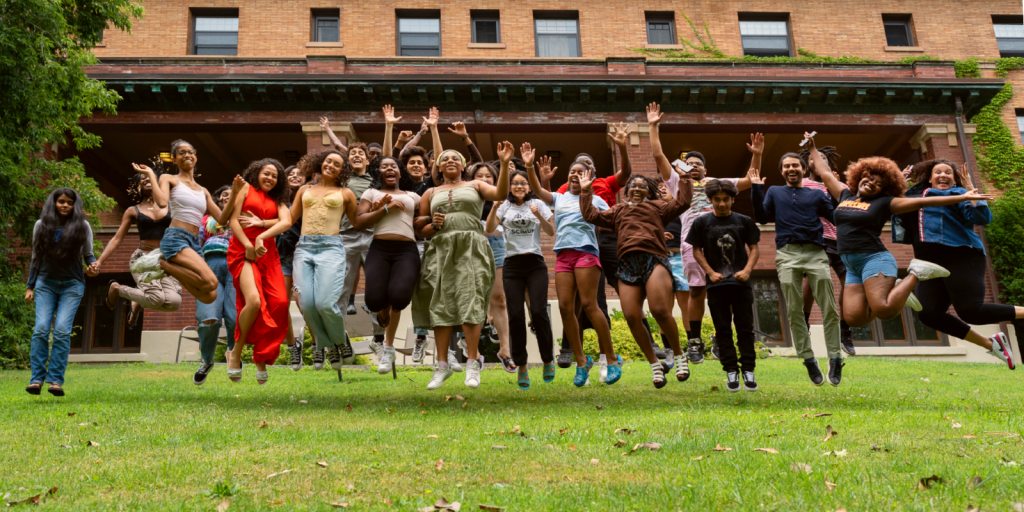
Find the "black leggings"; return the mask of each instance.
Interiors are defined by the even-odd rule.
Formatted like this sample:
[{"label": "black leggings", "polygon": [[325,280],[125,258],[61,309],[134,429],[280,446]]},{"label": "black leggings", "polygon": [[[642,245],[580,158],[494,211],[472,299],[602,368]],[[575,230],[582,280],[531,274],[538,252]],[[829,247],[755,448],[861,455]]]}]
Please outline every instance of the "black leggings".
[{"label": "black leggings", "polygon": [[528,362],[526,317],[524,308],[525,294],[529,293],[531,314],[542,362],[549,364],[553,361],[553,336],[547,307],[549,282],[548,270],[544,258],[533,253],[506,257],[503,269],[503,281],[506,299],[510,336],[510,347],[512,358],[516,366],[525,368]]},{"label": "black leggings", "polygon": [[418,279],[421,263],[416,243],[412,241],[404,241],[373,239],[367,253],[364,269],[367,281],[374,281],[375,285],[365,287],[364,300],[367,307],[374,312],[384,310],[389,306],[395,311],[400,311],[409,305]]},{"label": "black leggings", "polygon": [[[986,286],[985,281],[986,257],[980,250],[967,247],[955,247],[932,243],[917,243],[913,245],[915,258],[931,262],[945,267],[950,273],[949,277],[919,282],[914,292],[924,308],[918,315],[924,324],[941,332],[963,339],[970,330],[969,324],[986,325],[1015,320],[1015,307],[1011,305],[984,303]],[[952,316],[947,312],[951,304],[960,318]]]}]

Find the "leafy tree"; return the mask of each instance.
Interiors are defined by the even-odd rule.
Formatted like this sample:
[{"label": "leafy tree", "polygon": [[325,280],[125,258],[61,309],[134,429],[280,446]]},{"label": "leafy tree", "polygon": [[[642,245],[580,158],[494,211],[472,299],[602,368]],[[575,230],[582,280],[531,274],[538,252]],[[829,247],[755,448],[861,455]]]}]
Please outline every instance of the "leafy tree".
[{"label": "leafy tree", "polygon": [[[98,111],[112,116],[120,97],[101,82],[88,78],[84,68],[98,61],[90,50],[100,41],[106,27],[130,32],[132,18],[142,17],[143,8],[131,0],[0,0],[0,224],[0,290],[5,295],[16,293],[17,297],[6,297],[0,303],[0,317],[8,319],[33,318],[32,307],[23,301],[24,286],[20,282],[25,258],[13,259],[13,247],[29,245],[32,227],[39,214],[41,203],[55,187],[72,186],[82,194],[86,211],[92,214],[112,208],[114,201],[101,193],[95,181],[88,177],[77,158],[60,161],[53,159],[53,150],[58,144],[73,143],[80,150],[97,146],[101,138],[82,130],[77,121]],[[26,345],[32,326],[26,322],[23,332],[11,323],[0,322],[0,363],[19,353],[14,343]]]}]

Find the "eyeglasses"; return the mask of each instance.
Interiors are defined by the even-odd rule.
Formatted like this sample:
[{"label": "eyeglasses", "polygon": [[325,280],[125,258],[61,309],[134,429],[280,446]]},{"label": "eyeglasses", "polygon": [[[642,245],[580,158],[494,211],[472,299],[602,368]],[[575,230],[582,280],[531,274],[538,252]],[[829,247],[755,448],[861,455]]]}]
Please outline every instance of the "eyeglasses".
[{"label": "eyeglasses", "polygon": [[528,187],[529,185],[528,183],[518,182],[515,182],[511,183],[511,186],[516,187]]},{"label": "eyeglasses", "polygon": [[195,156],[197,151],[193,150],[182,149],[177,152],[177,155],[182,156]]}]

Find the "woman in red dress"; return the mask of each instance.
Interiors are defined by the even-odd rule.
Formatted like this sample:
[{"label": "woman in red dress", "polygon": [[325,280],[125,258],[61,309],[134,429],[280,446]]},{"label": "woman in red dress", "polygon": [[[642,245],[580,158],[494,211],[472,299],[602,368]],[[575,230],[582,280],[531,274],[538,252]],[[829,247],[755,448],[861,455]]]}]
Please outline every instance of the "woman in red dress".
[{"label": "woman in red dress", "polygon": [[[254,346],[253,361],[257,368],[256,381],[262,385],[268,381],[267,364],[273,363],[278,357],[281,343],[288,326],[289,303],[278,252],[273,237],[287,230],[292,224],[288,207],[289,189],[282,164],[274,159],[263,159],[251,163],[242,176],[248,184],[235,200],[236,204],[229,223],[234,235],[228,248],[227,259],[236,293],[237,318],[234,349],[228,354],[228,378],[234,382],[239,382],[242,376],[241,359],[242,350],[247,343]],[[253,215],[254,219],[243,229],[239,221],[241,211]]]}]

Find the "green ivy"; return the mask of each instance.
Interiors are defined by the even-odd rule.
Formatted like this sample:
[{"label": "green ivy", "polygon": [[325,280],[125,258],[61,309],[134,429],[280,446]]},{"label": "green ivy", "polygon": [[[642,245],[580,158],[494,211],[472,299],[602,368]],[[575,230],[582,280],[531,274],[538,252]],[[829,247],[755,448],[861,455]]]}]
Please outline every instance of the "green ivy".
[{"label": "green ivy", "polygon": [[[1014,93],[1013,85],[1007,82],[999,93],[970,120],[977,126],[977,132],[973,139],[979,171],[1007,196],[1021,196],[1024,188],[1020,182],[1020,177],[1024,168],[1024,149],[1019,146],[1012,130],[1003,120],[1003,108],[1012,100]],[[1024,67],[1024,58],[1004,58],[995,60],[997,76],[1004,78],[1011,71]],[[979,60],[972,58],[957,62],[957,76],[963,78],[980,77]]]},{"label": "green ivy", "polygon": [[1004,303],[1015,304],[1024,304],[1024,264],[1024,244],[1019,243],[1024,238],[1024,199],[1022,195],[1004,195],[999,199],[992,202],[993,220],[984,230],[991,254],[993,266],[999,276],[1000,298]]}]

